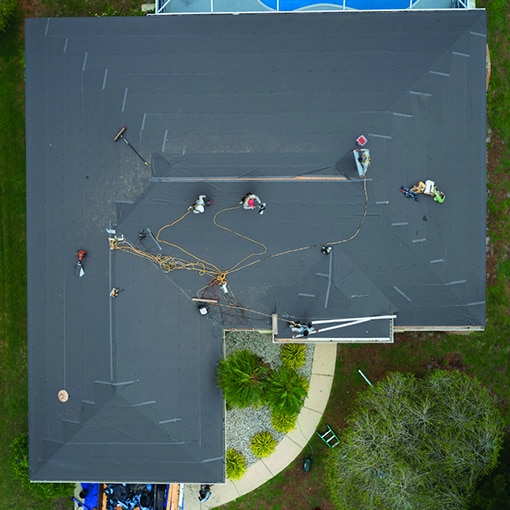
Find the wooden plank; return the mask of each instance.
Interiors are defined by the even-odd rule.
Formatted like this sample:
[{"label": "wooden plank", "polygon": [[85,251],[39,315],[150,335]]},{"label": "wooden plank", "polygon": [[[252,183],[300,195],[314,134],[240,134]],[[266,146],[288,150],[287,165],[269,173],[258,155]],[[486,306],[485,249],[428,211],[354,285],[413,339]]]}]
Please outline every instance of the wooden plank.
[{"label": "wooden plank", "polygon": [[106,506],[107,500],[105,491],[106,487],[106,484],[99,484],[99,493],[98,502],[99,506],[98,510],[106,510]]},{"label": "wooden plank", "polygon": [[166,510],[177,510],[178,508],[179,491],[180,487],[179,484],[169,484],[167,501]]},{"label": "wooden plank", "polygon": [[185,177],[181,176],[177,177],[152,177],[148,180],[151,182],[291,182],[304,181],[327,182],[347,182],[348,178],[341,176],[319,176],[307,175],[309,176],[271,177],[232,177],[228,176],[218,177],[209,177],[205,176],[197,177]]}]

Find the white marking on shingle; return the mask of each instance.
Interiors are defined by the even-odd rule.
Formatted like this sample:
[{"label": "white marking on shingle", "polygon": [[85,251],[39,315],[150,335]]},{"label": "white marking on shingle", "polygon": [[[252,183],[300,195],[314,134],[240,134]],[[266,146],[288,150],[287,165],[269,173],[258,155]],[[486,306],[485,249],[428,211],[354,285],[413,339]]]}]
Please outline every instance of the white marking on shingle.
[{"label": "white marking on shingle", "polygon": [[391,139],[393,138],[389,135],[378,134],[372,133],[368,133],[369,138],[370,137],[377,138],[387,139]]},{"label": "white marking on shingle", "polygon": [[398,287],[394,286],[392,287],[403,297],[408,301],[411,302],[412,300],[401,290]]},{"label": "white marking on shingle", "polygon": [[128,91],[128,88],[125,88],[123,100],[121,111],[124,112],[126,104]]},{"label": "white marking on shingle", "polygon": [[163,139],[161,152],[164,152],[167,140],[168,133],[168,129],[165,131]]},{"label": "white marking on shingle", "polygon": [[433,74],[441,76],[448,77],[450,76],[450,74],[445,72],[435,71],[431,70],[430,73]]},{"label": "white marking on shingle", "polygon": [[82,66],[82,72],[86,71],[85,70],[88,58],[88,52],[85,52],[85,53]]},{"label": "white marking on shingle", "polygon": [[432,95],[433,94],[429,93],[417,91],[410,90],[409,93],[409,94],[422,96],[427,97],[431,97]]},{"label": "white marking on shingle", "polygon": [[156,404],[156,401],[154,400],[152,401],[147,401],[135,404],[133,404],[133,408],[134,407],[149,405]]},{"label": "white marking on shingle", "polygon": [[108,75],[108,68],[106,68],[104,73],[102,86],[102,90],[104,90],[105,89]]}]

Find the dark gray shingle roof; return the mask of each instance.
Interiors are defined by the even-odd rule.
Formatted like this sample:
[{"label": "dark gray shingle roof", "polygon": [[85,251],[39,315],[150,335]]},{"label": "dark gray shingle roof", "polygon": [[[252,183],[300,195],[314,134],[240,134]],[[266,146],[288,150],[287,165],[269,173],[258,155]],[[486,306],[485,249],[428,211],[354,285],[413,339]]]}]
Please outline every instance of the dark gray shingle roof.
[{"label": "dark gray shingle roof", "polygon": [[[223,400],[214,383],[217,362],[222,356],[223,327],[270,327],[270,313],[278,312],[280,318],[327,319],[396,315],[395,326],[484,326],[485,315],[485,11],[396,12],[165,16],[153,18],[37,19],[27,21],[27,195],[29,320],[30,475],[32,480],[152,482],[220,482],[224,480]],[[189,215],[161,236],[227,272],[229,296],[212,286],[206,292],[240,308],[224,306],[201,318],[191,298],[211,280],[195,271],[162,272],[153,263],[125,252],[109,250],[105,229],[114,223],[134,246],[155,255],[159,249],[147,239],[138,244],[139,229],[154,231],[180,217],[200,192],[216,200],[204,215]],[[261,261],[239,271],[236,263],[262,247],[214,225],[214,213],[237,204],[247,190],[258,194],[269,205],[263,217],[243,210],[224,211],[216,222],[263,244],[268,252],[247,259]],[[448,197],[441,206],[425,196],[417,203],[403,197],[398,187],[429,178],[435,180]],[[362,133],[368,136],[372,159],[366,182],[368,204],[351,155],[354,139]],[[344,337],[370,338],[390,334],[389,325],[354,326]],[[123,142],[112,139],[123,124],[129,126],[125,137],[153,164],[147,168]],[[84,278],[74,277],[74,252],[87,249]],[[337,244],[329,257],[320,254],[320,244],[350,239],[362,223],[359,233],[348,242]],[[59,389],[66,389],[71,397],[65,405],[56,399]],[[116,300],[108,296],[113,285],[123,290]],[[182,252],[165,244],[164,253],[182,256]],[[307,246],[311,248],[276,257],[281,252]]]}]

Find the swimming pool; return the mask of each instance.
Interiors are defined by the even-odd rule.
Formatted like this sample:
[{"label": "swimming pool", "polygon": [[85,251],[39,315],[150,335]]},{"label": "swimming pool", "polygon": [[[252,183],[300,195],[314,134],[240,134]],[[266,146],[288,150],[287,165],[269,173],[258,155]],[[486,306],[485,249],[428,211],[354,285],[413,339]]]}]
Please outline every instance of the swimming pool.
[{"label": "swimming pool", "polygon": [[381,10],[408,9],[418,0],[329,0],[325,2],[316,2],[309,0],[279,0],[279,4],[277,7],[277,0],[261,0],[261,2],[272,9],[283,11],[291,11],[313,6],[333,6],[344,7],[349,9],[364,10]]},{"label": "swimming pool", "polygon": [[175,13],[201,13],[210,12],[227,13],[277,11],[283,12],[302,11],[380,10],[382,10],[432,9],[467,8],[469,0],[189,0],[156,0],[156,14]]}]

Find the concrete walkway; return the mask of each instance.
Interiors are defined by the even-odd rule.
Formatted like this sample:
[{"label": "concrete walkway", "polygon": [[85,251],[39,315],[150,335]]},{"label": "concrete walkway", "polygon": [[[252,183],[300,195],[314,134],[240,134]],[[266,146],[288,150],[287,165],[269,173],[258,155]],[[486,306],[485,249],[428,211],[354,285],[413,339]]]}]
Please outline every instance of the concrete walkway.
[{"label": "concrete walkway", "polygon": [[269,457],[262,459],[250,466],[242,478],[234,482],[228,479],[226,485],[213,485],[211,498],[205,503],[198,502],[199,485],[185,485],[184,506],[186,510],[207,510],[220,506],[254,490],[272,478],[289,465],[303,450],[315,432],[328,402],[334,376],[337,348],[336,342],[326,344],[316,344],[315,348],[308,396],[298,417],[297,424],[293,431],[286,435]]}]

